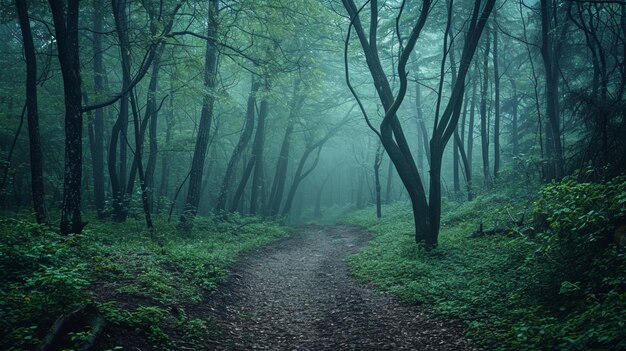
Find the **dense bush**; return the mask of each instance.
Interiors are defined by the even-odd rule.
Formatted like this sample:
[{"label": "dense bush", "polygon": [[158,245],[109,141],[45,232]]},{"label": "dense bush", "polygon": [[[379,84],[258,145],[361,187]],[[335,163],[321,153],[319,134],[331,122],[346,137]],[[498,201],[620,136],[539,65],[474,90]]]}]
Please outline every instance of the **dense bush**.
[{"label": "dense bush", "polygon": [[[554,348],[573,350],[604,349],[626,349],[624,325],[626,318],[626,256],[619,244],[620,237],[615,237],[615,230],[626,223],[626,178],[617,178],[605,184],[583,183],[570,178],[547,186],[542,190],[541,197],[536,203],[536,214],[546,214],[547,228],[537,234],[536,241],[537,249],[529,256],[524,268],[527,273],[526,293],[535,295],[538,300],[552,310],[552,314],[558,318],[528,328],[521,334]],[[551,327],[554,340],[547,340],[541,333],[541,327]]]},{"label": "dense bush", "polygon": [[549,274],[550,280],[564,283],[570,287],[583,285],[593,291],[612,289],[605,286],[605,278],[615,275],[610,272],[618,272],[617,268],[623,263],[623,256],[617,249],[615,231],[620,225],[626,225],[626,178],[618,178],[606,184],[581,183],[569,178],[559,183],[550,184],[543,189],[540,200],[536,204],[536,212],[547,215],[547,228],[536,237],[540,246],[537,258],[544,261],[544,266],[552,268]]}]

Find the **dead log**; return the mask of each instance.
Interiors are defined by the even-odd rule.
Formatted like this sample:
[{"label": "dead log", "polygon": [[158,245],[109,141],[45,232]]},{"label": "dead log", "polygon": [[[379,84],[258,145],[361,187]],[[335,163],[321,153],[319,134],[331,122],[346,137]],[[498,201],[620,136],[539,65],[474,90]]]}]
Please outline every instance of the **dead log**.
[{"label": "dead log", "polygon": [[485,230],[483,227],[483,223],[481,222],[478,230],[472,233],[470,237],[475,238],[486,236],[501,235],[507,235],[512,232],[510,228],[504,228],[500,227],[487,229]]},{"label": "dead log", "polygon": [[[93,304],[86,304],[71,312],[60,316],[52,326],[44,338],[39,350],[42,351],[49,351],[65,349],[70,347],[78,351],[88,351],[92,349],[97,338],[103,329],[106,321]],[[80,345],[76,345],[71,341],[69,333],[84,332],[86,331],[90,332],[88,336]]]}]

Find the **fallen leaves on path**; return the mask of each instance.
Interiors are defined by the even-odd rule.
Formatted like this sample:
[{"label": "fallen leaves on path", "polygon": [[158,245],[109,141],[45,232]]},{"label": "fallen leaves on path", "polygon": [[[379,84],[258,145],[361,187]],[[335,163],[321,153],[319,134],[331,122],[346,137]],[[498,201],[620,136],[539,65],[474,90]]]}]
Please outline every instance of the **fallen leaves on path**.
[{"label": "fallen leaves on path", "polygon": [[481,350],[464,339],[462,323],[435,317],[419,306],[409,306],[401,303],[389,295],[376,291],[354,281],[347,270],[345,258],[366,245],[370,235],[362,229],[345,226],[307,226],[300,229],[299,233],[287,239],[241,257],[241,262],[233,267],[229,280],[210,297],[210,312],[220,331],[219,336],[208,348],[219,350],[445,350]]}]

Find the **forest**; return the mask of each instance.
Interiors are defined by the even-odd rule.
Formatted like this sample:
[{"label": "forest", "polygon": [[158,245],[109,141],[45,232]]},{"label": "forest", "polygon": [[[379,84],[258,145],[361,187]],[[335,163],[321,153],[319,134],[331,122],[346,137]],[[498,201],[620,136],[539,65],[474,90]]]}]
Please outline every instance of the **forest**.
[{"label": "forest", "polygon": [[4,0],[0,1],[0,218],[0,350],[23,350],[626,350],[626,0]]}]

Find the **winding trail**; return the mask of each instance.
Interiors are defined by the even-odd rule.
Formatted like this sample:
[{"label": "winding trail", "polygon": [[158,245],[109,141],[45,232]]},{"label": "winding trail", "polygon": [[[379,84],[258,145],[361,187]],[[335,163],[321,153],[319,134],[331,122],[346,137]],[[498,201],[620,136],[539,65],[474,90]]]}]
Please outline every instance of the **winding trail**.
[{"label": "winding trail", "polygon": [[210,312],[220,331],[219,336],[209,347],[218,350],[481,350],[468,342],[463,336],[463,328],[460,323],[435,317],[422,308],[402,304],[390,296],[359,284],[348,273],[345,258],[365,246],[370,237],[366,230],[345,226],[307,226],[299,228],[298,233],[289,238],[242,256],[239,263],[233,267],[229,278],[210,299]]}]

